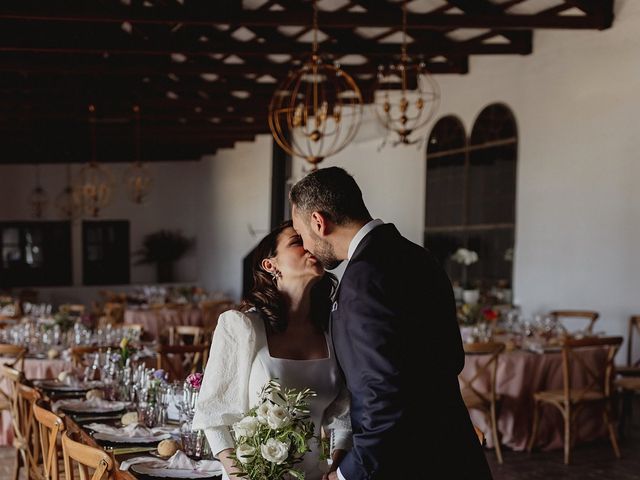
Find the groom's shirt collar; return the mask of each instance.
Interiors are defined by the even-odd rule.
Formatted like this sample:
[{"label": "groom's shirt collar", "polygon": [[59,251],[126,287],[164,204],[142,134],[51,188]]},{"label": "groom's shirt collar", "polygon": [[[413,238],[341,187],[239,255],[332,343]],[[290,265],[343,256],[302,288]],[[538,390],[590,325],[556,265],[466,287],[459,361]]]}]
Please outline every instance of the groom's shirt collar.
[{"label": "groom's shirt collar", "polygon": [[350,260],[355,252],[358,246],[365,236],[375,228],[385,223],[380,219],[374,219],[365,224],[356,234],[351,241],[348,250],[348,260]]}]

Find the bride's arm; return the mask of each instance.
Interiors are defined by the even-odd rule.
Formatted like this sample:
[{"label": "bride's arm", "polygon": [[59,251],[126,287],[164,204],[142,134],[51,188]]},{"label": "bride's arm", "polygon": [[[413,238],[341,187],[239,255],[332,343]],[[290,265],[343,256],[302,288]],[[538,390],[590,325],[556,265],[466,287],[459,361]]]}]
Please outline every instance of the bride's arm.
[{"label": "bride's arm", "polygon": [[219,459],[223,466],[225,471],[229,477],[230,480],[241,480],[241,478],[234,475],[240,471],[236,467],[236,463],[234,459],[229,456],[233,453],[233,449],[229,448],[222,451],[217,454],[217,458]]}]

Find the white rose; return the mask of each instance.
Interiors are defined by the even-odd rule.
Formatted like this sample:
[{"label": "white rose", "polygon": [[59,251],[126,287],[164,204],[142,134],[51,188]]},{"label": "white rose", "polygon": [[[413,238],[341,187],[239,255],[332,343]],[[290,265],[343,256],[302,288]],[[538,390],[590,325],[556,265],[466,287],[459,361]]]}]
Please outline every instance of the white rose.
[{"label": "white rose", "polygon": [[244,444],[240,444],[236,450],[236,456],[239,461],[244,464],[248,463],[251,459],[251,458],[255,453],[255,448],[249,445]]},{"label": "white rose", "polygon": [[233,429],[236,436],[236,438],[245,437],[250,437],[254,436],[257,430],[259,423],[258,419],[256,417],[248,416],[233,425]]},{"label": "white rose", "polygon": [[288,455],[288,451],[289,447],[286,443],[281,442],[275,439],[268,439],[266,444],[261,445],[261,454],[263,458],[270,462],[277,464],[283,463],[286,459]]},{"label": "white rose", "polygon": [[275,429],[283,428],[287,426],[291,423],[291,417],[287,409],[282,407],[278,405],[273,405],[270,409],[267,418],[267,423],[270,428]]},{"label": "white rose", "polygon": [[270,410],[270,404],[267,400],[259,406],[256,412],[256,415],[259,422],[263,424],[268,424],[267,420]]}]

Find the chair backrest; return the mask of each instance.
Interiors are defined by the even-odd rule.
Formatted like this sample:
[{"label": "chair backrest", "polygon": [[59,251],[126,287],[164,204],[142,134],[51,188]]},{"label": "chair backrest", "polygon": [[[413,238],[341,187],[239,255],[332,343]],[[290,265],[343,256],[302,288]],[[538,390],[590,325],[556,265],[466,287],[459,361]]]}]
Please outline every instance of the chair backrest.
[{"label": "chair backrest", "polygon": [[17,418],[18,429],[15,432],[16,440],[14,444],[19,451],[23,458],[24,465],[27,466],[29,473],[28,478],[32,479],[43,480],[40,464],[40,447],[39,432],[34,415],[34,405],[41,397],[40,393],[33,388],[18,382],[17,387],[18,400],[17,405]]},{"label": "chair backrest", "polygon": [[[62,436],[62,443],[65,473],[67,479],[71,479],[75,478],[72,466],[73,462],[77,463],[77,466],[80,480],[106,480],[113,469],[113,461],[109,455],[103,450],[80,443],[70,438],[69,432],[65,432]],[[89,477],[89,469],[93,470],[93,474]]]},{"label": "chair backrest", "polygon": [[627,367],[640,367],[640,356],[634,363],[632,358],[633,352],[633,339],[635,334],[640,334],[640,315],[635,315],[630,317],[629,321],[628,332],[627,355]]},{"label": "chair backrest", "polygon": [[76,304],[72,303],[66,303],[59,306],[58,309],[61,313],[65,313],[73,317],[80,317],[83,315],[86,308],[84,305],[77,303]]},{"label": "chair backrest", "polygon": [[85,361],[85,356],[88,354],[106,351],[109,347],[114,349],[117,347],[95,346],[84,346],[80,347],[72,347],[70,351],[72,361],[75,367],[85,367],[89,365]]},{"label": "chair backrest", "polygon": [[[464,346],[465,355],[481,355],[483,358],[479,361],[479,366],[474,375],[470,378],[460,375],[459,378],[462,390],[466,388],[471,390],[488,405],[496,400],[496,375],[499,355],[505,350],[505,344],[500,342],[478,342],[476,343],[465,343]],[[483,388],[478,388],[478,383],[485,381],[488,376],[490,382],[488,392],[486,386]]]},{"label": "chair backrest", "polygon": [[9,409],[11,413],[11,420],[15,436],[20,436],[20,421],[19,416],[20,412],[18,390],[19,385],[25,382],[24,374],[19,370],[7,364],[0,364],[0,372],[3,377],[7,379],[9,386],[8,392],[4,392],[9,403]]},{"label": "chair backrest", "polygon": [[[621,336],[615,337],[590,337],[578,339],[566,338],[562,344],[563,372],[563,389],[565,403],[570,400],[579,401],[584,398],[591,392],[596,392],[603,395],[607,400],[611,395],[612,383],[615,372],[614,358],[623,340]],[[583,356],[585,350],[598,347],[604,349],[601,363],[597,369],[588,364]],[[574,365],[579,365],[586,380],[586,386],[577,387],[572,380],[573,376]],[[572,398],[570,394],[572,389],[576,395]]]},{"label": "chair backrest", "polygon": [[118,324],[123,323],[124,319],[124,313],[125,307],[124,303],[112,302],[106,302],[103,308],[103,315],[108,319],[110,323],[114,324]]},{"label": "chair backrest", "polygon": [[58,460],[61,458],[58,446],[58,434],[65,430],[64,423],[62,419],[36,402],[33,408],[33,413],[38,425],[40,444],[43,462],[42,469],[42,475],[45,480],[59,480]]},{"label": "chair backrest", "polygon": [[189,344],[196,345],[202,344],[204,339],[204,329],[203,327],[188,325],[181,325],[177,326],[171,326],[169,329],[169,345],[185,345]]},{"label": "chair backrest", "polygon": [[204,372],[207,360],[208,350],[208,346],[201,344],[199,345],[160,345],[157,350],[156,357],[156,368],[165,370],[169,375],[169,380],[183,380],[187,374],[199,372]]},{"label": "chair backrest", "polygon": [[23,369],[24,357],[28,351],[26,349],[20,346],[11,344],[0,344],[0,357],[10,357],[14,359],[12,362],[5,362],[5,364],[13,367],[20,371],[24,370]]},{"label": "chair backrest", "polygon": [[[567,328],[568,326],[567,319],[574,319],[581,320],[587,324],[586,328],[580,329],[585,332],[592,333],[594,324],[599,317],[599,313],[595,311],[583,310],[556,310],[549,312],[549,315],[562,324],[570,332],[575,330]],[[562,322],[564,318],[566,322]]]}]

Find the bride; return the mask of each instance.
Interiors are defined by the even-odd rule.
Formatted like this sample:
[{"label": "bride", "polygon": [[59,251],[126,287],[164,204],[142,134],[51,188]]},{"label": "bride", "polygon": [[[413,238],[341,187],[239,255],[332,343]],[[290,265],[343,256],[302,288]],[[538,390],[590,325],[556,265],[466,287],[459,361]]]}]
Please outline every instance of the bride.
[{"label": "bride", "polygon": [[315,435],[319,436],[321,428],[332,432],[332,463],[330,468],[321,458],[318,445],[313,441],[299,468],[304,470],[306,480],[319,480],[329,471],[335,471],[351,443],[351,431],[349,417],[349,397],[334,356],[332,342],[327,330],[333,295],[337,282],[333,275],[325,272],[316,259],[304,249],[301,238],[292,227],[291,222],[286,222],[266,236],[257,247],[253,263],[254,286],[240,311],[230,310],[220,316],[214,335],[193,422],[193,428],[204,430],[212,451],[221,462],[227,475],[223,478],[238,479],[234,461],[229,455],[235,451],[235,443],[230,433],[230,426],[242,418],[243,414],[256,405],[261,388],[268,380],[277,378],[283,387],[300,389],[309,388],[318,394],[309,400],[310,413],[315,427]]}]

